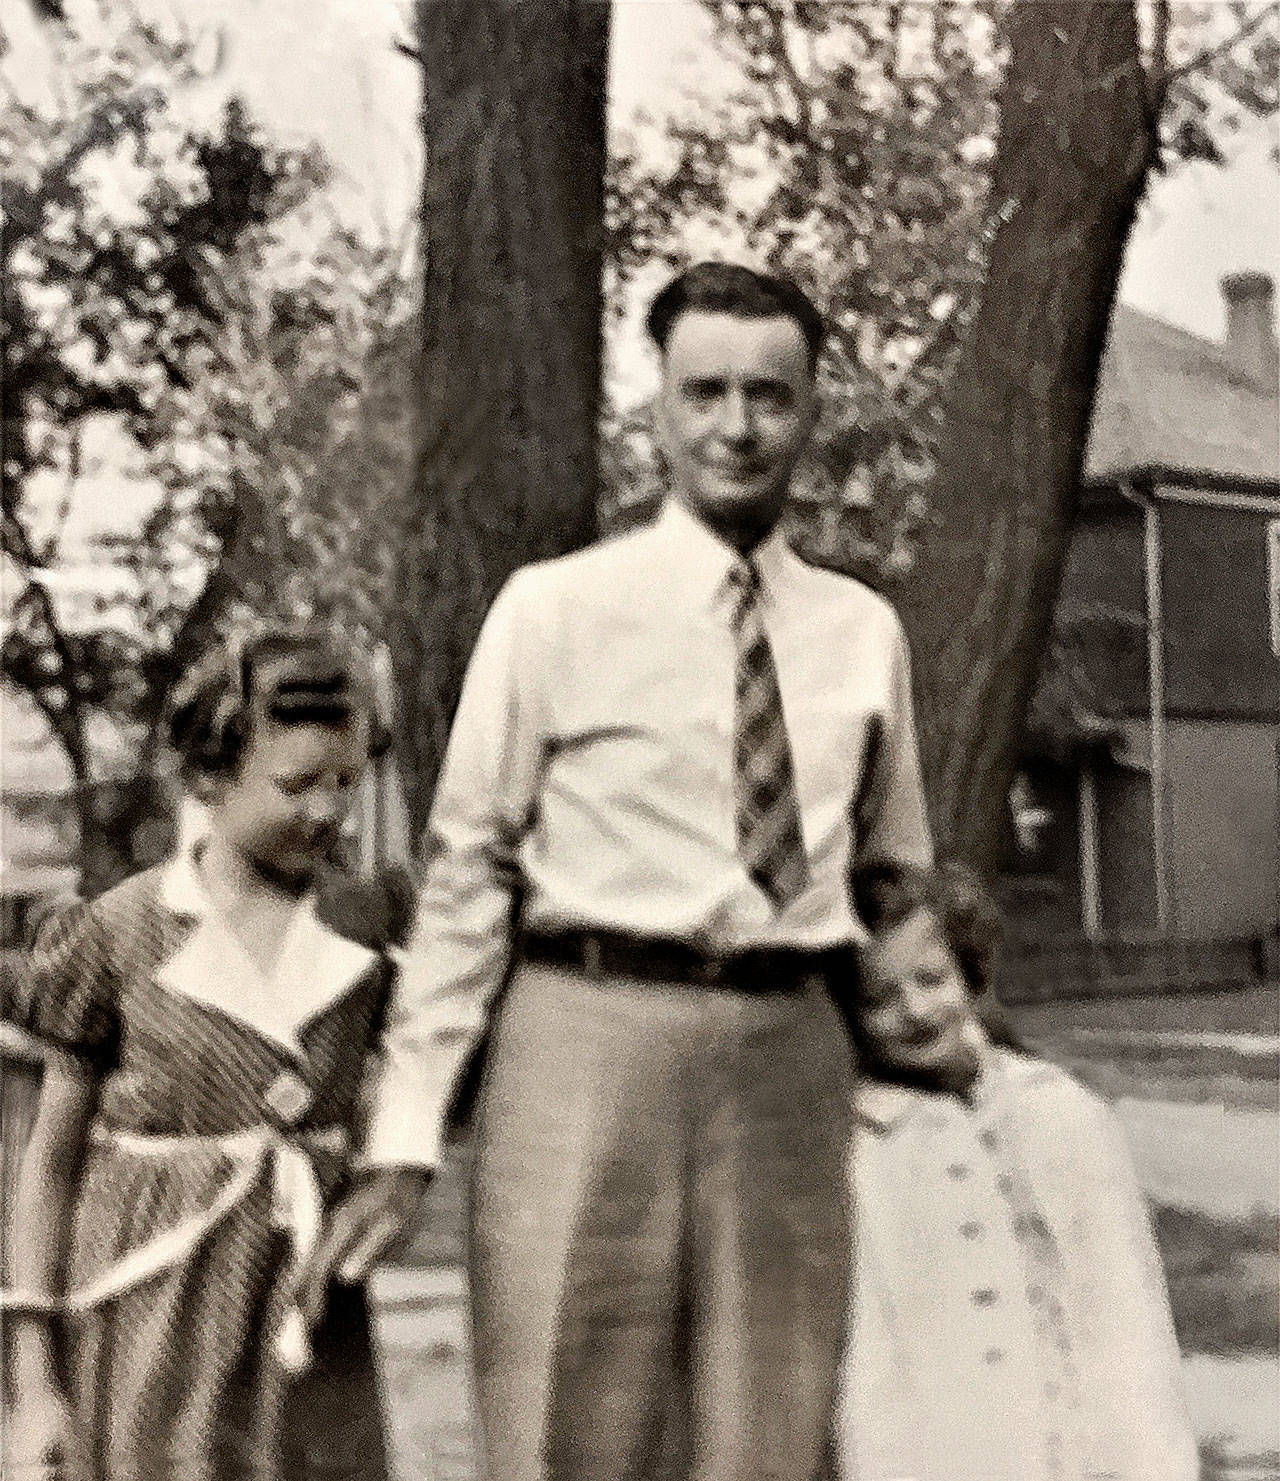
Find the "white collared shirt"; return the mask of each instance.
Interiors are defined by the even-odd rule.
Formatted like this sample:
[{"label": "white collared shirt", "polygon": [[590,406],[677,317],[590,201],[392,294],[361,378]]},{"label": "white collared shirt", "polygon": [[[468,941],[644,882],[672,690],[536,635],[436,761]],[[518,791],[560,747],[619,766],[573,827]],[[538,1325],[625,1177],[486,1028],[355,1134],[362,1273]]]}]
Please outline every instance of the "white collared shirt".
[{"label": "white collared shirt", "polygon": [[733,785],[735,651],[729,573],[737,554],[673,499],[651,525],[581,552],[516,572],[493,604],[472,656],[430,819],[434,848],[388,1042],[387,1073],[372,1136],[373,1156],[389,1162],[435,1162],[441,1115],[459,1064],[482,1026],[508,960],[513,887],[523,891],[523,920],[528,927],[605,929],[683,939],[714,951],[761,945],[819,948],[851,941],[860,933],[847,899],[846,876],[857,831],[859,849],[922,862],[930,853],[913,723],[907,650],[900,624],[888,603],[861,583],[802,563],[777,530],[757,548],[763,622],[772,646],[793,760],[810,885],[779,913],[747,874],[736,845]]}]

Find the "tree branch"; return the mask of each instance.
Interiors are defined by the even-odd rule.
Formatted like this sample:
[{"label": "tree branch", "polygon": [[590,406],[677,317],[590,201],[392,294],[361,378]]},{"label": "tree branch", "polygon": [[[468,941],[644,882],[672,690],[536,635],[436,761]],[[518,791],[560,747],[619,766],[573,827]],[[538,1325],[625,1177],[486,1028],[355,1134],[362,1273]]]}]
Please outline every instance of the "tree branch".
[{"label": "tree branch", "polygon": [[62,710],[50,705],[36,686],[23,685],[46,715],[59,738],[78,779],[87,780],[89,773],[84,717],[75,682],[78,664],[70,643],[62,628],[50,593],[35,574],[43,568],[28,531],[19,517],[14,499],[7,500],[3,512],[4,550],[27,574],[28,589],[35,593],[49,641],[58,657],[66,703]]},{"label": "tree branch", "polygon": [[[1177,67],[1166,71],[1164,75],[1165,89],[1174,82],[1199,70],[1211,62],[1227,54],[1243,41],[1258,30],[1269,20],[1280,14],[1280,0],[1273,0],[1247,21],[1242,22],[1233,34],[1213,46],[1205,48]],[[1162,8],[1167,8],[1167,0],[1162,0]]]},{"label": "tree branch", "polygon": [[796,114],[795,122],[806,143],[813,147],[815,143],[810,94],[811,90],[800,76],[789,48],[783,17],[778,11],[770,8],[768,12],[770,27],[770,32],[767,43],[770,56],[776,63],[790,91]]}]

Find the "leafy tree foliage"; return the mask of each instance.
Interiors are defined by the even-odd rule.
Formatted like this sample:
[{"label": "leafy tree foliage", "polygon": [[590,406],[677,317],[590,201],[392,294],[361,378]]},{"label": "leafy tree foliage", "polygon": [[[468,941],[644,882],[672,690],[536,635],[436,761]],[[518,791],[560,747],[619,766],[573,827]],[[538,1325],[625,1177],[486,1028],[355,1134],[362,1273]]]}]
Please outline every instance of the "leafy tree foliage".
[{"label": "leafy tree foliage", "polygon": [[[384,342],[408,312],[401,252],[369,248],[348,233],[329,231],[315,249],[286,242],[326,170],[318,152],[277,149],[264,141],[241,103],[232,99],[214,131],[184,124],[177,101],[197,75],[196,42],[133,20],[107,27],[110,43],[62,32],[57,95],[46,108],[9,99],[0,118],[6,160],[4,536],[6,571],[4,678],[36,701],[69,762],[75,783],[86,884],[96,888],[136,862],[133,842],[155,808],[161,720],[172,684],[217,626],[247,611],[341,609],[373,627],[375,579],[351,580],[386,559],[369,551],[374,524],[361,518],[385,491],[395,425],[371,419],[365,397]],[[122,736],[133,765],[104,779],[98,742],[104,724]],[[84,519],[112,488],[136,505],[136,519]],[[97,451],[104,443],[125,472],[105,481]],[[344,506],[331,485],[346,478]]]}]

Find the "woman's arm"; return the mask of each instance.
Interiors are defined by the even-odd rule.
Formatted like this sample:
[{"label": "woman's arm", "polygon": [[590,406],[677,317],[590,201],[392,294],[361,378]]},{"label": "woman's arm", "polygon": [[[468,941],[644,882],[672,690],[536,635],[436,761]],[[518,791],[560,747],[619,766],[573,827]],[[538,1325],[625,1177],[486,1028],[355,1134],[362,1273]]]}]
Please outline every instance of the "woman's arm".
[{"label": "woman's arm", "polygon": [[37,1112],[20,1171],[13,1229],[13,1294],[15,1308],[8,1315],[16,1395],[20,1403],[30,1396],[49,1393],[58,1387],[50,1312],[62,1291],[67,1234],[82,1166],[86,1132],[96,1099],[97,1082],[92,1072],[72,1057],[52,1050],[47,1053]]}]

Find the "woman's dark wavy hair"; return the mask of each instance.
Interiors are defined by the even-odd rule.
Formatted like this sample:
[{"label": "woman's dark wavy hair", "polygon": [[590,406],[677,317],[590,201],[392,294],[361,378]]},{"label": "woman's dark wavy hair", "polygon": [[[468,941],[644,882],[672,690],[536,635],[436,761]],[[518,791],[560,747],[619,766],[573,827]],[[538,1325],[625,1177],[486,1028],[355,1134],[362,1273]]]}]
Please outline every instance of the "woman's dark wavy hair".
[{"label": "woman's dark wavy hair", "polygon": [[280,625],[261,630],[247,639],[230,639],[215,646],[191,669],[177,687],[168,715],[169,741],[180,760],[183,778],[234,775],[257,726],[264,723],[280,726],[319,724],[341,729],[363,715],[371,719],[371,753],[380,754],[390,739],[379,713],[368,658],[326,627]]},{"label": "woman's dark wavy hair", "polygon": [[998,909],[976,874],[960,862],[945,863],[930,871],[879,858],[857,864],[850,875],[850,891],[856,911],[872,935],[895,928],[922,907],[934,916],[970,990],[976,995],[984,994],[992,982],[995,959],[1002,932]]}]

